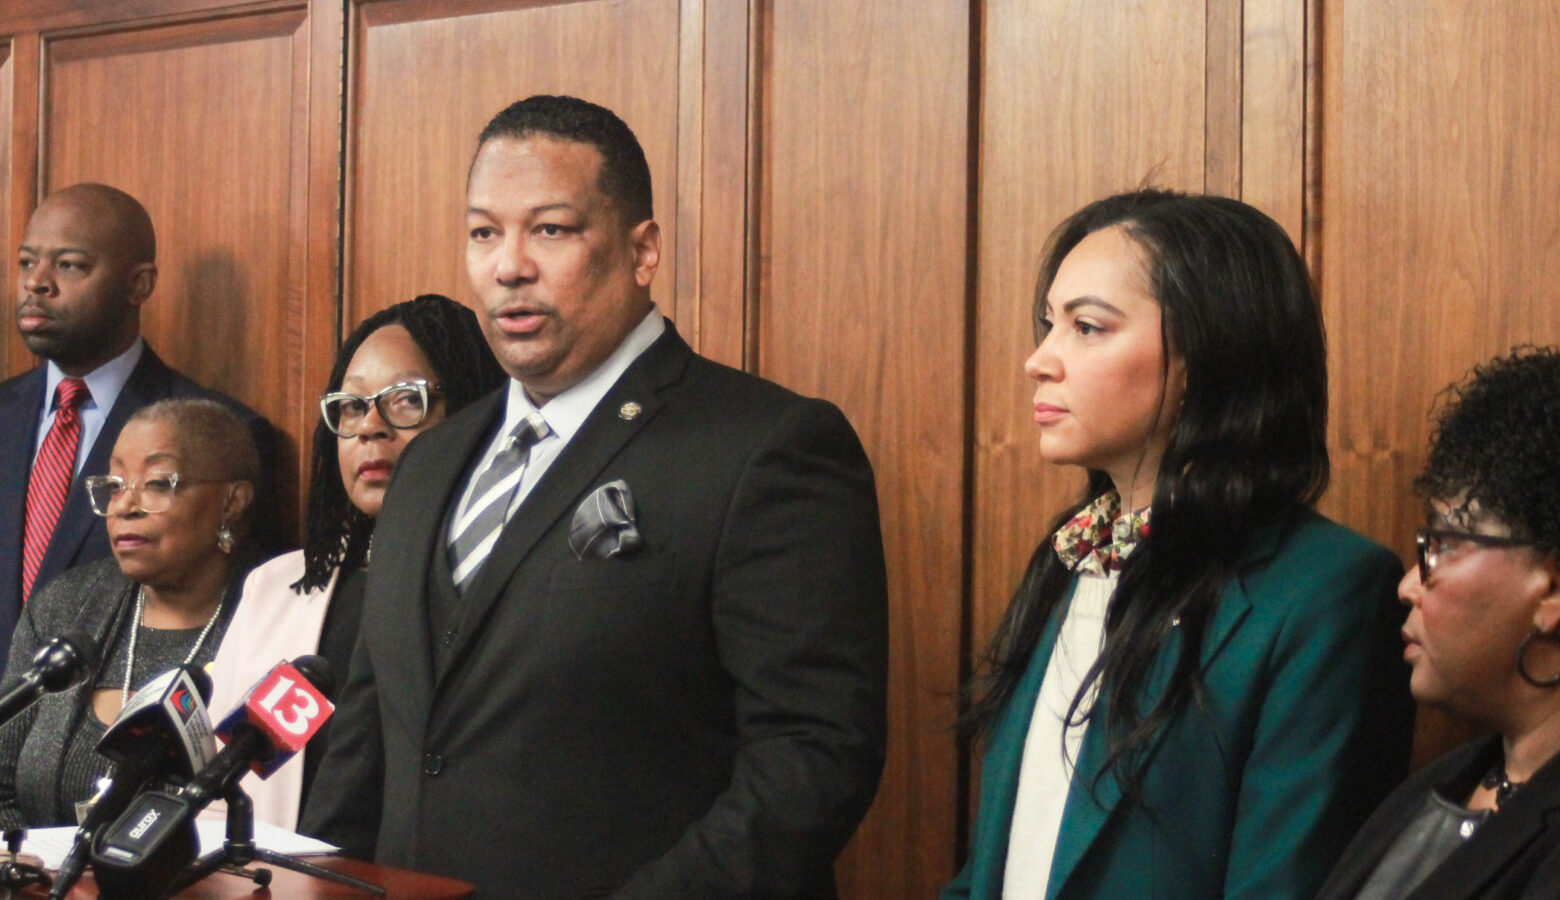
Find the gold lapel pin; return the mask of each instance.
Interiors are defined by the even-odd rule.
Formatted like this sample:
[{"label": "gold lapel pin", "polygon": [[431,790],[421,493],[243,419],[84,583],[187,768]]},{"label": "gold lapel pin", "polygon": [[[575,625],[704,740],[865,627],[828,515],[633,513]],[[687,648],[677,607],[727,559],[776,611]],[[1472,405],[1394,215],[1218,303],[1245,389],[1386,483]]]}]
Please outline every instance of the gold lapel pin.
[{"label": "gold lapel pin", "polygon": [[621,405],[618,412],[620,418],[626,421],[630,421],[638,417],[643,410],[642,406],[637,402],[629,401]]}]

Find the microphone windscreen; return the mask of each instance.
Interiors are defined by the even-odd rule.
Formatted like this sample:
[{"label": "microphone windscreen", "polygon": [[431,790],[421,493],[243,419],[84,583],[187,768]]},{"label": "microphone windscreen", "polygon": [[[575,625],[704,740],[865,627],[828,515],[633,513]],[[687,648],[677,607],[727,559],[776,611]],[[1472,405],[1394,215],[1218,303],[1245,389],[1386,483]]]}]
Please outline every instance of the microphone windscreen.
[{"label": "microphone windscreen", "polygon": [[311,654],[297,657],[291,661],[294,668],[319,690],[320,694],[333,695],[335,691],[335,679],[329,663],[325,658]]},{"label": "microphone windscreen", "polygon": [[56,692],[66,690],[78,684],[96,669],[97,649],[95,641],[82,631],[73,630],[48,640],[34,657],[34,666],[39,678],[39,682],[47,692]]},{"label": "microphone windscreen", "polygon": [[204,704],[209,702],[213,691],[213,683],[211,677],[203,667],[192,665],[185,665],[182,670],[187,674]]}]

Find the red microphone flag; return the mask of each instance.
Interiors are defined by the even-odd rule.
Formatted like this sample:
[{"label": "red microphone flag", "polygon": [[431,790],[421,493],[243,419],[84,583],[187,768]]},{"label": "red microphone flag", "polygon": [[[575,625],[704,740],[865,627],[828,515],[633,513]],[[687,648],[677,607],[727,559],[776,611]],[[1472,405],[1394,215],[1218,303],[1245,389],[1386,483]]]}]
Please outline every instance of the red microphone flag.
[{"label": "red microphone flag", "polygon": [[290,663],[285,661],[276,665],[244,696],[242,701],[219,725],[214,734],[226,744],[233,740],[234,728],[240,723],[246,723],[261,732],[277,752],[268,760],[253,760],[250,769],[266,779],[303,747],[333,713],[335,707],[316,686]]}]

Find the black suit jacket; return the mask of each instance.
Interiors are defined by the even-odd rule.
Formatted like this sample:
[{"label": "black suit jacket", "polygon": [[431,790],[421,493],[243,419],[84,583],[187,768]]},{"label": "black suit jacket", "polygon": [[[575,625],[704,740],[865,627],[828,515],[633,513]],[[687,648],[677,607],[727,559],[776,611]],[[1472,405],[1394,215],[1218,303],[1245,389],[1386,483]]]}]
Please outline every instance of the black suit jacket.
[{"label": "black suit jacket", "polygon": [[[276,542],[272,490],[276,440],[271,426],[257,414],[227,396],[205,388],[168,367],[147,345],[105,420],[104,425],[75,477],[34,583],[34,592],[63,570],[112,555],[103,520],[92,512],[86,495],[85,478],[93,474],[107,474],[114,444],[124,424],[137,409],[167,398],[200,397],[214,398],[234,408],[251,426],[262,459],[262,484],[257,485],[256,533],[263,545]],[[35,446],[37,424],[44,402],[45,368],[39,367],[0,384],[0,422],[6,423],[0,442],[0,653],[6,652],[21,611],[20,583],[27,489]]]},{"label": "black suit jacket", "polygon": [[[697,357],[670,327],[613,386],[513,517],[464,599],[464,617],[443,672],[432,661],[426,599],[433,554],[444,553],[445,511],[504,413],[502,389],[416,440],[403,455],[376,529],[360,640],[302,829],[365,851],[372,844],[380,861],[475,881],[479,897],[820,897],[833,895],[832,863],[876,793],[885,745],[886,587],[875,491],[868,459],[837,408]],[[626,480],[646,546],[619,558],[577,560],[566,541],[575,507],[599,485]]]},{"label": "black suit jacket", "polygon": [[[1550,760],[1524,787],[1483,824],[1475,834],[1442,862],[1406,900],[1496,900],[1502,898],[1549,900],[1560,896],[1560,759]],[[1490,737],[1463,745],[1418,771],[1383,802],[1350,844],[1318,896],[1320,900],[1352,900],[1433,788],[1447,784],[1476,782],[1500,757],[1499,737]]]}]

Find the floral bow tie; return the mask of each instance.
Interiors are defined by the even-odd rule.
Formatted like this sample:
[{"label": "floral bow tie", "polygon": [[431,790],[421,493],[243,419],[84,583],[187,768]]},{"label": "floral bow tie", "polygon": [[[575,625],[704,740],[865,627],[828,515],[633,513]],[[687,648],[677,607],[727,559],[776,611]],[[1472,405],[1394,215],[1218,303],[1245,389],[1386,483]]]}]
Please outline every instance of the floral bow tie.
[{"label": "floral bow tie", "polygon": [[1149,534],[1150,506],[1125,514],[1120,514],[1120,495],[1113,490],[1103,494],[1058,530],[1051,541],[1061,561],[1069,570],[1102,575],[1119,569],[1141,539]]}]

